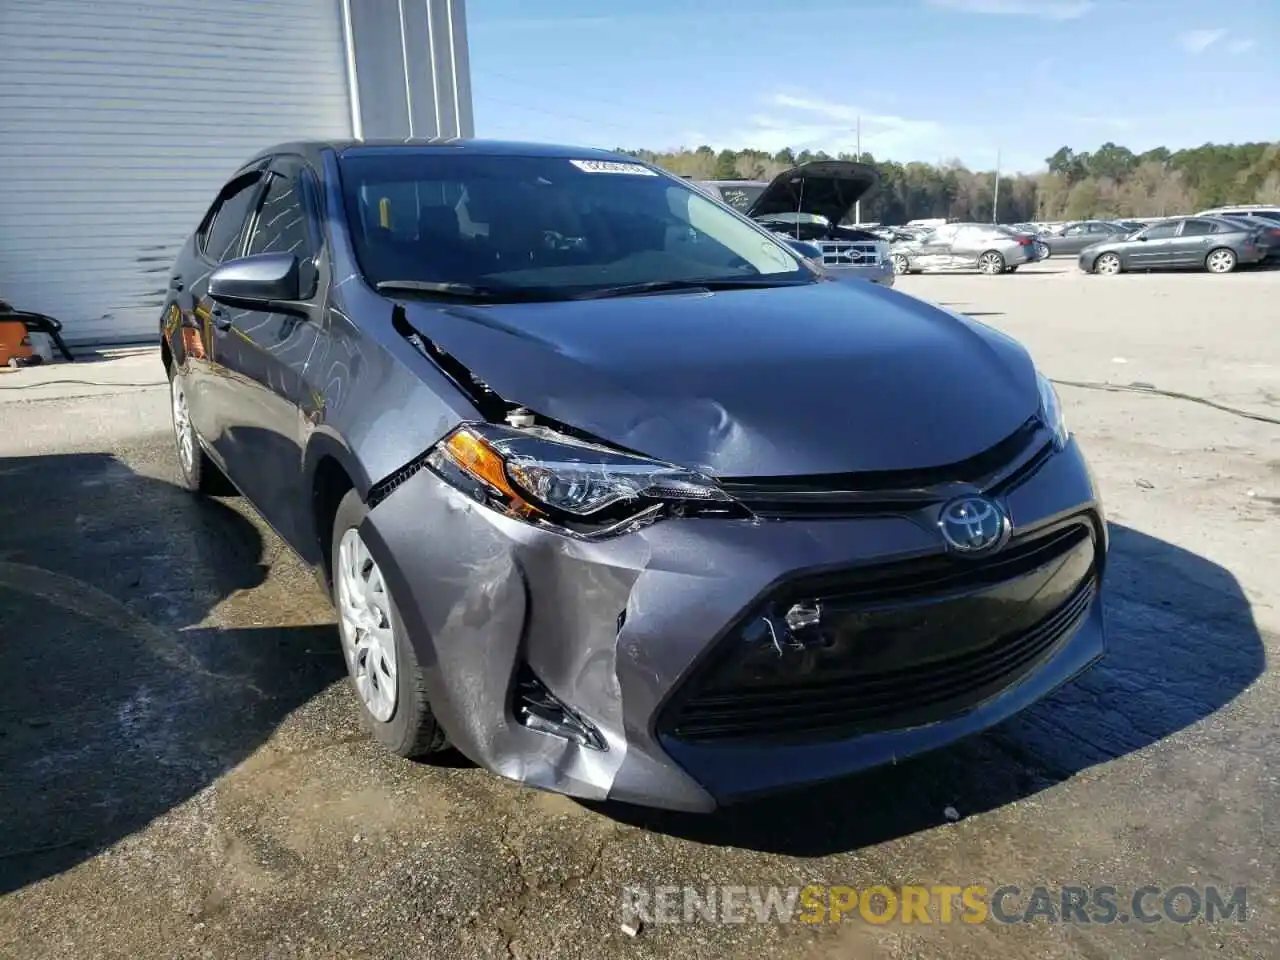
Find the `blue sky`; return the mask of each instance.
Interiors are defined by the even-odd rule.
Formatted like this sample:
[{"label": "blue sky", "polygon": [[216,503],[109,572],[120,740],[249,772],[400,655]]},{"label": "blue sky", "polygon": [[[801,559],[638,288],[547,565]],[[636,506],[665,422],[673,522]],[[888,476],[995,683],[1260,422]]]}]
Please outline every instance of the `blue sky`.
[{"label": "blue sky", "polygon": [[1060,145],[1089,150],[1110,139],[1138,151],[1161,145],[1174,149],[1203,143],[1280,139],[1280,0],[808,0],[651,0],[638,4],[582,0],[470,0],[467,10],[477,136],[613,147],[737,147],[853,150],[857,116],[862,115],[862,148],[880,158],[930,161],[958,157],[972,166],[991,169],[1000,150],[1003,169],[1033,171]]}]

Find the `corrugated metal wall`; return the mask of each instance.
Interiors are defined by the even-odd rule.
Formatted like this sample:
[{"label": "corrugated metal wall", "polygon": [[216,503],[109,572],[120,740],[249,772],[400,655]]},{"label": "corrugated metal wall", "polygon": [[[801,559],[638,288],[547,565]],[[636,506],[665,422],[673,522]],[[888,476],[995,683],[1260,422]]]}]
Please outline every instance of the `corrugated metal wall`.
[{"label": "corrugated metal wall", "polygon": [[474,132],[464,0],[343,0],[349,22],[359,107],[355,119],[357,134],[365,138],[390,138],[473,137]]},{"label": "corrugated metal wall", "polygon": [[261,147],[292,138],[351,136],[352,117],[340,0],[0,0],[0,298],[63,319],[70,340],[103,342],[154,339],[167,273],[176,251],[229,173]]}]

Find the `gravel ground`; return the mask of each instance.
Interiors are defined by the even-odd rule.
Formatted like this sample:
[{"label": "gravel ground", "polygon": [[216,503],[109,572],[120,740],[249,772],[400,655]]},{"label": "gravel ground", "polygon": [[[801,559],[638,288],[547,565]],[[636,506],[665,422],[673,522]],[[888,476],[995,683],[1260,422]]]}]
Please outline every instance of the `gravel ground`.
[{"label": "gravel ground", "polygon": [[[1277,656],[1280,632],[1280,427],[1246,415],[1280,416],[1279,272],[1087,278],[1063,260],[1011,276],[907,276],[898,288],[973,315],[1025,341],[1060,387],[1070,423],[1085,445],[1103,489],[1115,538],[1105,599],[1113,650],[1101,666],[1022,716],[957,748],[846,782],[701,818],[580,804],[505,782],[458,761],[414,765],[386,757],[358,730],[328,605],[308,573],[240,501],[197,502],[176,488],[165,397],[154,352],[0,377],[0,957],[687,958],[892,956],[930,958],[1272,957],[1280,931],[1276,901],[1280,840]],[[728,923],[649,924],[634,938],[620,931],[622,887],[664,885],[1019,885],[1011,910],[1025,909],[1032,887],[1115,885],[1122,909],[1140,886],[1248,887],[1244,922],[1048,923],[868,923],[855,914],[840,924]],[[68,376],[93,383],[29,386]],[[1236,408],[1232,413],[1150,387]]]}]

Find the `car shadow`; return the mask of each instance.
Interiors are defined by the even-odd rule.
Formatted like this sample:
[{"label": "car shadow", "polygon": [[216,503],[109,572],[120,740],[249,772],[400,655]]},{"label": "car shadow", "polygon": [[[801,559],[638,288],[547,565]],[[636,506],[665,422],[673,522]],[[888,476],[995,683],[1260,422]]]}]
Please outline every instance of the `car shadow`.
[{"label": "car shadow", "polygon": [[1093,766],[1142,749],[1207,718],[1249,687],[1265,668],[1264,645],[1241,587],[1229,571],[1195,554],[1128,527],[1114,524],[1104,598],[1110,649],[1105,659],[1054,695],[990,731],[934,753],[859,776],[729,807],[710,815],[670,813],[610,803],[591,806],[621,822],[700,842],[802,857],[816,857],[862,848],[943,824],[948,806],[967,816],[997,808],[1036,793]]},{"label": "car shadow", "polygon": [[261,536],[248,520],[220,500],[197,498],[168,482],[140,475],[109,454],[0,458],[0,705],[0,891],[0,895],[69,869],[186,801],[259,747],[289,713],[346,674],[333,625],[223,629],[217,625],[217,606],[232,594],[258,586],[267,574]]}]

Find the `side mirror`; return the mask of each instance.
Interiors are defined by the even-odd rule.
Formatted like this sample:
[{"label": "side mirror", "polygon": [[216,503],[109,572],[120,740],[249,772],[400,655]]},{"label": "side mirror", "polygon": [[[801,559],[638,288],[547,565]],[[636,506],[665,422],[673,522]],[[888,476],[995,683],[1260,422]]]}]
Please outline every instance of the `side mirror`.
[{"label": "side mirror", "polygon": [[815,260],[821,263],[824,255],[821,247],[816,244],[792,238],[787,238],[786,241],[793,250],[801,256],[806,258]]},{"label": "side mirror", "polygon": [[274,309],[277,304],[298,301],[301,296],[301,265],[299,259],[291,253],[267,253],[253,255],[224,262],[211,273],[209,281],[209,294],[212,299],[228,306],[246,309]]}]

